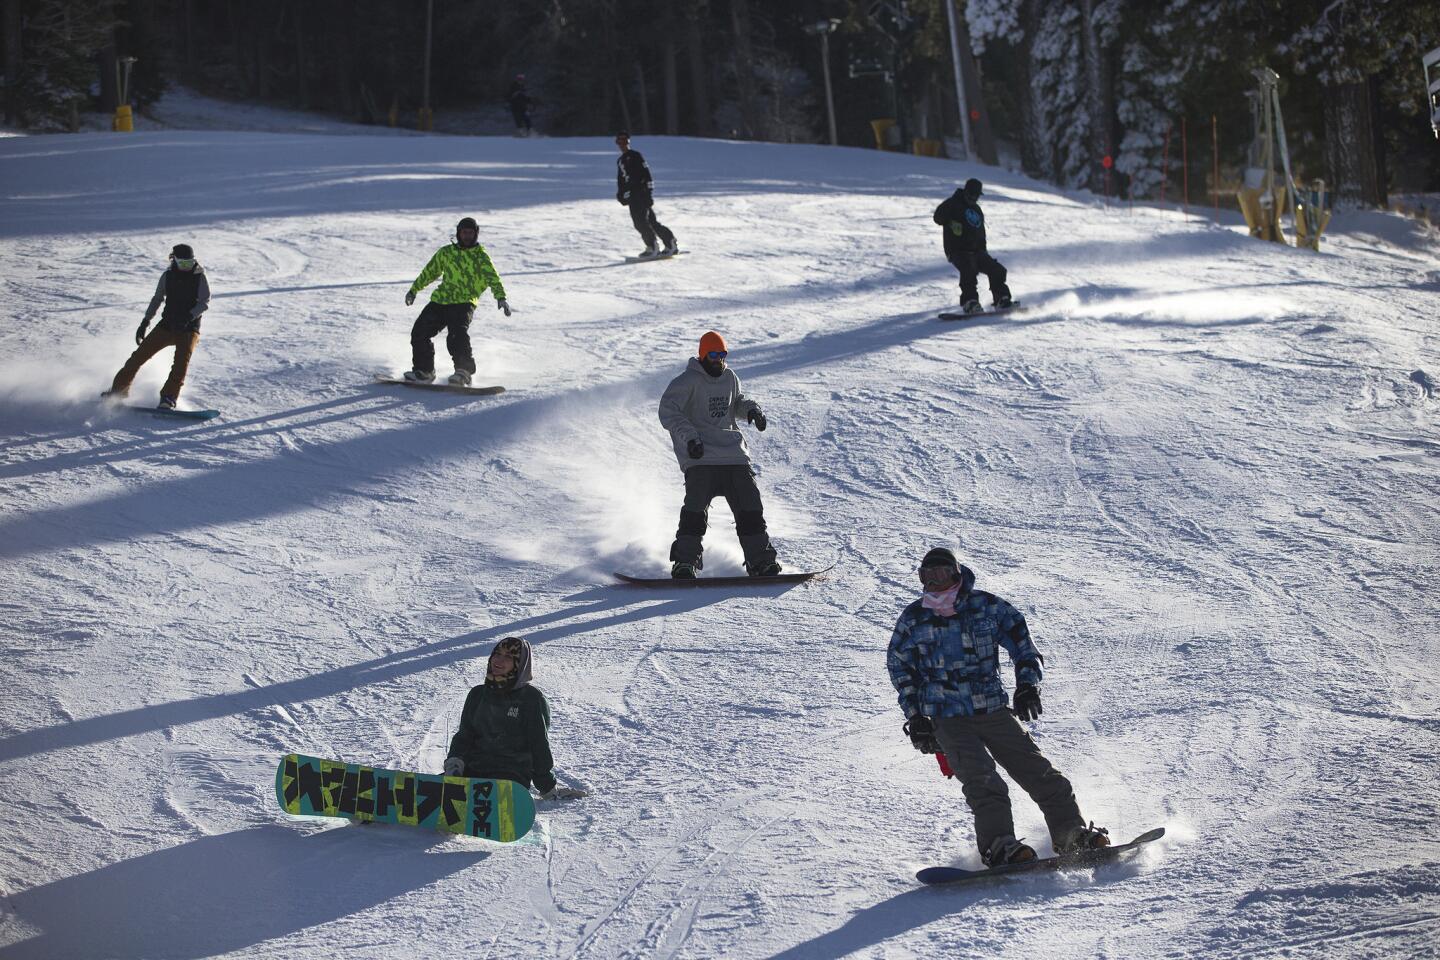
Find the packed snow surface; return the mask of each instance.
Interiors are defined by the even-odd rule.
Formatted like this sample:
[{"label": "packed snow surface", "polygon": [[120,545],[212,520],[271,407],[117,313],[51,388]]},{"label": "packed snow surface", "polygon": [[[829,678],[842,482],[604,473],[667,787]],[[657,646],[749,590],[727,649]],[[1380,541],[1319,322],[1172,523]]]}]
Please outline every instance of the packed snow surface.
[{"label": "packed snow surface", "polygon": [[[657,212],[691,254],[668,262],[622,265],[641,248],[615,193],[609,141],[173,131],[0,139],[0,571],[4,656],[0,663],[0,957],[420,956],[651,957],[1187,957],[1432,955],[1440,935],[1440,643],[1437,247],[1410,220],[1341,215],[1319,254],[1260,242],[1190,211],[1114,207],[995,170],[871,151],[659,138],[637,141],[657,176]],[[1122,840],[1163,824],[1168,836],[1126,864],[959,888],[921,888],[912,875],[922,865],[980,863],[960,789],[904,739],[883,656],[897,613],[917,595],[916,561],[930,545],[951,545],[989,589],[1022,608],[1047,661],[1038,743],[1074,783],[1083,812]],[[531,639],[563,781],[592,786],[591,798],[543,808],[534,833],[513,845],[286,816],[272,796],[277,759],[287,752],[438,771],[463,698],[499,637]],[[767,433],[750,433],[770,525],[787,570],[836,567],[805,587],[651,592],[615,584],[611,571],[662,574],[683,488],[656,401],[708,328],[724,333],[734,368],[770,418]],[[516,313],[482,299],[473,326],[481,384],[504,384],[504,395],[475,399],[374,384],[409,367],[407,286],[462,215],[475,215]],[[173,422],[95,403],[123,359],[172,243],[193,243],[216,294],[180,405],[224,411],[210,423]],[[945,324],[957,288],[930,211],[970,175],[983,177],[991,247],[1026,311]],[[740,572],[724,501],[714,505],[705,573]],[[1014,790],[1018,831],[1050,852],[1039,810]],[[146,367],[131,399],[152,404],[169,361]]]}]

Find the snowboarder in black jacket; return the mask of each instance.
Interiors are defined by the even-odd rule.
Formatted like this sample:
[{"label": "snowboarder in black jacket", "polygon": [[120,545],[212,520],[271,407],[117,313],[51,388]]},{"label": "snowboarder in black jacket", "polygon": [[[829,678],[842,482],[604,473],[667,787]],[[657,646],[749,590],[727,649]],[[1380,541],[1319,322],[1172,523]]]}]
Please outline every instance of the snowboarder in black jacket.
[{"label": "snowboarder in black jacket", "polygon": [[548,737],[550,718],[548,703],[542,692],[532,685],[532,652],[529,642],[517,637],[503,638],[490,653],[485,683],[472,688],[465,702],[459,727],[452,740],[444,767],[445,775],[512,780],[528,787],[533,784],[543,799],[576,796],[578,792],[557,785]]},{"label": "snowboarder in black jacket", "polygon": [[949,198],[936,207],[933,217],[934,222],[944,228],[944,251],[947,258],[960,272],[961,308],[966,313],[981,313],[977,289],[977,275],[982,272],[987,276],[995,306],[1003,308],[1012,304],[1011,292],[1005,282],[1007,274],[1005,267],[988,254],[984,216],[977,202],[983,191],[981,181],[972,177]]},{"label": "snowboarder in black jacket", "polygon": [[507,98],[518,136],[530,136],[532,132],[530,109],[533,101],[527,91],[525,78],[523,74],[517,74],[512,84]]},{"label": "snowboarder in black jacket", "polygon": [[662,252],[657,246],[657,239],[664,243],[663,255],[672,257],[679,250],[673,233],[659,222],[653,211],[653,182],[648,165],[640,153],[630,148],[629,133],[621,132],[614,140],[621,153],[617,161],[617,202],[629,207],[633,223],[647,247],[639,256],[646,259],[660,256]]}]

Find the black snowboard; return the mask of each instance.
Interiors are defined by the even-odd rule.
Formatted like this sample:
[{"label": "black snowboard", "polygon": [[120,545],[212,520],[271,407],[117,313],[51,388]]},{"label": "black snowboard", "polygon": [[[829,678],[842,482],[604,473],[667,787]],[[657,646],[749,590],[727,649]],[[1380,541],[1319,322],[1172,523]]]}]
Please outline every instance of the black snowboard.
[{"label": "black snowboard", "polygon": [[1136,850],[1145,844],[1158,839],[1166,833],[1164,827],[1151,830],[1124,844],[1102,848],[1064,857],[1052,856],[1022,863],[1006,864],[982,870],[970,870],[954,867],[930,867],[921,869],[916,875],[917,879],[928,885],[957,883],[984,879],[1003,875],[1041,870],[1055,870],[1088,868],[1112,861]]},{"label": "black snowboard", "polygon": [[470,395],[493,395],[505,392],[505,386],[466,386],[444,382],[430,382],[408,381],[403,379],[377,375],[377,382],[385,384],[399,385],[422,389]]},{"label": "black snowboard", "polygon": [[673,254],[666,254],[662,253],[652,257],[626,256],[624,262],[628,263],[637,263],[666,260],[688,253],[690,251],[680,250]]},{"label": "black snowboard", "polygon": [[1018,301],[1014,301],[1007,307],[994,307],[974,313],[954,312],[943,312],[938,315],[938,319],[945,321],[963,320],[1009,312],[1021,307]]},{"label": "black snowboard", "polygon": [[680,579],[667,577],[659,578],[640,578],[617,572],[613,573],[619,580],[632,585],[657,588],[680,587],[759,586],[800,583],[832,570],[834,565],[821,570],[795,573],[784,573],[774,576],[741,576],[703,577]]},{"label": "black snowboard", "polygon": [[171,409],[133,404],[118,404],[128,409],[146,413],[165,418],[202,421],[213,419],[220,416],[220,411],[212,409],[204,410],[193,410]]}]

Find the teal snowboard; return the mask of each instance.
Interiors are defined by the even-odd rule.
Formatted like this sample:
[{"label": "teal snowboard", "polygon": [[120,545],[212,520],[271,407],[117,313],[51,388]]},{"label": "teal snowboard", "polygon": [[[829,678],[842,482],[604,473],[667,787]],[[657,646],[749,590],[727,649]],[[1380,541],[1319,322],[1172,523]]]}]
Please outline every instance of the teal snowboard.
[{"label": "teal snowboard", "polygon": [[528,833],[535,819],[535,804],[527,788],[513,781],[458,777],[391,770],[291,754],[281,759],[276,775],[276,796],[282,809],[293,815],[345,818],[360,821],[400,824],[505,842],[515,841]]}]

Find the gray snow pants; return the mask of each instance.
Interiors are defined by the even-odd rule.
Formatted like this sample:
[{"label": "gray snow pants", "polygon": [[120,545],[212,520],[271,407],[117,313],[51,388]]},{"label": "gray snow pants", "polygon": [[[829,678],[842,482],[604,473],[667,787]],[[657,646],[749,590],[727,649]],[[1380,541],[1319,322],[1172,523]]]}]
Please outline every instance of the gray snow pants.
[{"label": "gray snow pants", "polygon": [[996,768],[997,763],[1034,800],[1043,812],[1055,848],[1065,845],[1075,831],[1085,826],[1070,782],[1050,764],[1010,709],[1001,709],[983,715],[936,719],[936,735],[975,818],[976,843],[983,855],[998,837],[1014,835],[1014,824],[1007,787]]}]

